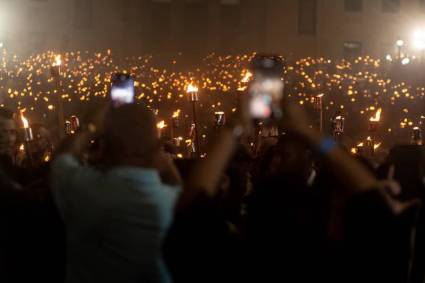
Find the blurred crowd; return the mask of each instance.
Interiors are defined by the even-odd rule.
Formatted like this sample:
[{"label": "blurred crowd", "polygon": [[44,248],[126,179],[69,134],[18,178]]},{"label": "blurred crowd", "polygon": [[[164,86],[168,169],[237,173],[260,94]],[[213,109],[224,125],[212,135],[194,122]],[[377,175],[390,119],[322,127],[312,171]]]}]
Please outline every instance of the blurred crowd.
[{"label": "blurred crowd", "polygon": [[[214,112],[223,111],[227,114],[235,110],[236,102],[233,93],[245,88],[249,77],[249,63],[255,54],[221,56],[217,54],[212,54],[202,59],[195,65],[190,65],[178,54],[172,58],[159,58],[152,56],[137,56],[123,57],[116,55],[109,49],[101,52],[75,51],[59,54],[49,51],[22,58],[2,49],[0,55],[0,106],[16,110],[24,111],[30,122],[43,124],[56,134],[59,130],[57,122],[58,112],[63,110],[65,117],[73,115],[84,116],[108,97],[111,74],[118,72],[130,73],[135,79],[136,99],[149,107],[165,125],[163,131],[166,136],[178,137],[184,142],[190,140],[190,131],[192,119],[192,111],[186,91],[189,84],[193,84],[199,88],[198,116],[201,144],[208,143],[210,130],[213,128]],[[283,75],[285,80],[285,98],[305,108],[310,115],[315,115],[314,105],[316,96],[323,95],[323,112],[324,130],[331,135],[331,119],[340,112],[345,118],[344,145],[350,148],[366,140],[369,119],[374,116],[377,109],[382,108],[381,126],[379,132],[379,140],[382,144],[381,148],[389,149],[397,143],[410,141],[413,127],[422,127],[424,122],[425,88],[424,79],[419,75],[422,65],[416,61],[412,61],[406,66],[395,60],[391,62],[366,56],[350,60],[332,60],[325,58],[306,58],[298,59],[284,57],[285,67]],[[60,66],[58,78],[54,79],[50,69],[59,61]],[[171,130],[172,120],[176,115],[179,120],[179,127]]]},{"label": "blurred crowd", "polygon": [[[51,52],[21,60],[3,51],[0,85],[2,104],[0,116],[0,282],[251,282],[425,282],[425,212],[421,204],[425,194],[425,152],[421,136],[411,143],[411,130],[415,127],[421,128],[424,118],[424,87],[389,79],[390,66],[368,57],[347,61],[334,62],[322,58],[285,61],[285,102],[282,106],[283,119],[259,124],[251,118],[245,93],[247,65],[252,56],[209,56],[203,60],[203,66],[191,72],[152,67],[151,57],[128,58],[116,65],[109,50],[92,56],[86,53],[68,53],[56,59],[57,74],[51,70],[55,55]],[[191,138],[187,133],[192,121],[186,90],[191,82],[200,88],[199,126],[202,151],[192,156],[179,154],[175,144],[163,136]],[[112,107],[107,97],[111,74],[123,70],[135,76],[138,102]],[[385,144],[386,150],[379,160],[371,153],[353,152],[347,149],[368,135],[368,124],[378,109],[382,109],[383,119],[374,139]],[[330,121],[336,115],[345,116],[348,141],[330,136],[332,129]],[[71,130],[61,134],[57,121],[58,107],[64,107],[65,116],[78,113],[81,123],[72,118]],[[325,127],[319,132],[316,122],[315,101],[322,93]],[[217,109],[227,114],[226,121],[215,125],[211,122]],[[173,127],[172,116],[182,115],[182,127]],[[169,124],[170,133],[164,133],[164,124]]]}]

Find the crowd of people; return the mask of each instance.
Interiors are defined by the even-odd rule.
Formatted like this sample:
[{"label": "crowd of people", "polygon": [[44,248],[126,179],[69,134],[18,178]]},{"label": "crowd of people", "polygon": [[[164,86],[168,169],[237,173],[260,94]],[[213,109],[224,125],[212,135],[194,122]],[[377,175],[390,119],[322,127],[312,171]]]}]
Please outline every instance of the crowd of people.
[{"label": "crowd of people", "polygon": [[[57,97],[60,96],[66,118],[72,115],[83,116],[107,97],[111,75],[117,72],[126,72],[132,74],[135,79],[136,99],[153,109],[159,121],[163,121],[166,126],[162,131],[168,136],[180,137],[183,142],[190,139],[190,128],[192,120],[192,110],[186,91],[190,82],[199,88],[198,117],[201,145],[208,142],[210,131],[213,125],[214,112],[221,111],[228,113],[234,111],[236,106],[233,94],[246,86],[249,63],[255,54],[221,56],[217,54],[212,54],[190,65],[178,54],[172,58],[158,58],[154,56],[138,56],[122,57],[109,50],[100,52],[74,51],[60,54],[50,51],[32,55],[27,58],[19,57],[3,49],[0,54],[0,107],[23,110],[31,123],[41,123],[57,134],[57,114],[60,110]],[[285,56],[285,98],[302,106],[313,116],[315,97],[323,94],[323,111],[324,129],[329,134],[331,130],[330,120],[337,112],[345,116],[344,145],[350,148],[366,140],[369,119],[374,116],[377,109],[382,108],[382,117],[378,143],[382,143],[381,148],[389,149],[396,143],[409,142],[413,127],[422,127],[425,119],[423,108],[418,106],[424,105],[425,89],[422,78],[418,78],[420,66],[412,60],[410,64],[406,65],[365,56],[350,60],[332,60],[325,58],[308,58],[295,59]],[[59,79],[52,78],[51,69],[56,62],[58,55],[60,62]],[[180,128],[171,130],[172,117],[177,114],[180,120]]]},{"label": "crowd of people", "polygon": [[[21,61],[3,51],[0,85],[3,100],[0,109],[0,282],[251,282],[421,282],[425,281],[425,213],[422,207],[425,185],[425,148],[419,143],[410,145],[410,133],[402,130],[423,126],[425,88],[390,79],[388,72],[379,60],[366,57],[349,62],[310,58],[285,62],[285,93],[281,119],[262,124],[261,130],[274,129],[274,134],[258,135],[258,123],[250,115],[244,81],[251,56],[208,56],[203,61],[204,66],[191,73],[151,67],[151,57],[126,58],[121,68],[114,62],[110,51],[93,55],[76,52],[63,55],[59,73],[51,73],[52,51]],[[354,154],[338,140],[317,129],[309,114],[315,97],[324,94],[323,110],[328,121],[336,112],[352,121],[345,131],[352,132],[352,144],[367,135],[367,123],[379,107],[387,114],[379,136],[389,150],[383,161]],[[192,118],[184,100],[188,83],[194,83],[202,90],[199,107],[207,110],[201,112],[200,139],[209,141],[202,143],[202,159],[178,156],[156,125],[161,120],[169,121],[176,111],[190,124]],[[111,73],[123,70],[135,76],[138,102],[114,107],[107,100]],[[63,138],[58,133],[56,111],[55,95],[63,99],[66,114],[79,114],[82,122]],[[227,115],[225,123],[208,130],[208,117],[217,110],[224,110]],[[32,133],[20,124],[23,116],[30,117]],[[393,145],[400,140],[405,144]]]}]

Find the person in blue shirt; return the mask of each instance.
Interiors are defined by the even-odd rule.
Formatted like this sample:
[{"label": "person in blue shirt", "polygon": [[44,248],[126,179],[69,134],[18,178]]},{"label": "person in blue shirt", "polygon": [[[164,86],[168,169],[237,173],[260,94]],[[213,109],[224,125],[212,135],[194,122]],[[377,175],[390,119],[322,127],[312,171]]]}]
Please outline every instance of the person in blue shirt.
[{"label": "person in blue shirt", "polygon": [[[173,163],[162,150],[160,145],[153,113],[142,105],[128,104],[113,109],[106,108],[98,113],[87,129],[65,140],[58,149],[51,168],[51,185],[56,203],[66,226],[67,248],[67,267],[66,282],[170,282],[171,278],[166,268],[161,255],[162,244],[168,228],[172,222],[174,207],[180,192],[180,177]],[[104,165],[102,170],[81,164],[79,158],[95,136],[100,136],[101,154]]]}]

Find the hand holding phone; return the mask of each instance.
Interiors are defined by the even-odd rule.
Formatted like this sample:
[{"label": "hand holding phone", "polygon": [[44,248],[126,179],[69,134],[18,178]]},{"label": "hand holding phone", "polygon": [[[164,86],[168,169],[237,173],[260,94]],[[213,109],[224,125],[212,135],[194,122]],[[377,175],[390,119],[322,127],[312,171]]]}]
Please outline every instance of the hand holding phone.
[{"label": "hand holding phone", "polygon": [[258,55],[251,60],[251,69],[253,74],[253,78],[248,89],[248,92],[250,96],[250,101],[249,105],[251,116],[255,119],[260,119],[281,118],[280,103],[283,96],[284,83],[282,79],[283,63],[280,57],[276,56]]}]

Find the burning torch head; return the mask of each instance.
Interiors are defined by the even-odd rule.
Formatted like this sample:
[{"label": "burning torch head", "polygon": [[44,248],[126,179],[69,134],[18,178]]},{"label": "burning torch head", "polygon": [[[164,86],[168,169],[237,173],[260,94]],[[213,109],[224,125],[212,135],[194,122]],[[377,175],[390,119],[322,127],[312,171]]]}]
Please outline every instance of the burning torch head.
[{"label": "burning torch head", "polygon": [[190,101],[193,102],[197,102],[199,100],[198,93],[199,90],[198,87],[191,83],[187,88],[187,92],[189,95]]},{"label": "burning torch head", "polygon": [[21,137],[23,141],[28,142],[33,140],[34,139],[33,135],[32,130],[29,125],[29,123],[25,116],[24,116],[22,112],[21,113],[21,119],[23,127],[22,129],[21,127]]}]

